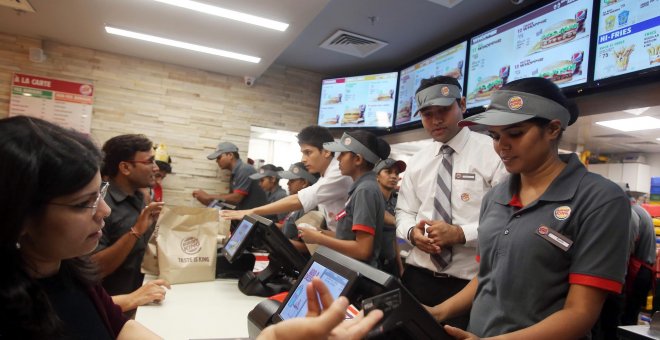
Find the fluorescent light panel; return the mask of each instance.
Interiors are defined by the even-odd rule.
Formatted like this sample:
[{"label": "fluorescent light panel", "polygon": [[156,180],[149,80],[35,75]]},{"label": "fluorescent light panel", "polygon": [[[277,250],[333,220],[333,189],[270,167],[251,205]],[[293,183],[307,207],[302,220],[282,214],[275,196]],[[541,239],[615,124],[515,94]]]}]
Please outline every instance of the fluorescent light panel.
[{"label": "fluorescent light panel", "polygon": [[188,0],[155,0],[155,1],[167,4],[192,10],[229,19],[264,27],[275,30],[284,31],[288,28],[289,24],[269,19],[248,14],[202,3]]},{"label": "fluorescent light panel", "polygon": [[219,56],[255,63],[259,63],[261,58],[238,53],[223,50],[174,40],[135,32],[112,27],[107,25],[105,28],[106,32],[112,34],[136,39],[170,46]]},{"label": "fluorescent light panel", "polygon": [[652,117],[638,117],[636,118],[620,119],[616,120],[604,121],[596,122],[596,124],[625,132],[658,129],[660,128],[660,120]]}]

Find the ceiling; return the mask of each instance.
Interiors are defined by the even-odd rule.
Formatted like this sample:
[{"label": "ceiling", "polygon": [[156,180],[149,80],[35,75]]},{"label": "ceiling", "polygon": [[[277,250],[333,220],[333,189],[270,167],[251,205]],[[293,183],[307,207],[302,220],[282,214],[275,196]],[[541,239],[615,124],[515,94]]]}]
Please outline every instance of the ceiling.
[{"label": "ceiling", "polygon": [[[513,5],[511,0],[446,0],[458,4],[451,8],[436,4],[445,0],[199,0],[196,1],[289,23],[289,29],[281,32],[179,8],[150,0],[28,0],[37,13],[19,13],[10,8],[0,7],[0,32],[15,34],[120,54],[190,67],[235,76],[259,76],[274,63],[316,72],[329,77],[395,70],[478,28],[542,0],[524,0],[522,5]],[[618,131],[594,125],[595,120],[621,118],[629,114],[619,111],[583,117],[565,132],[564,143],[568,146],[583,145],[594,152],[660,152],[660,143],[654,139],[660,137],[660,131],[624,133],[606,138],[597,136],[618,134]],[[107,34],[104,29],[105,24],[116,27],[260,57],[261,61],[255,64],[140,41]],[[320,48],[320,44],[339,29],[383,41],[389,45],[364,58],[360,58]],[[644,114],[660,117],[660,107],[655,106]],[[27,0],[0,0],[0,4],[15,1],[21,2]]]}]

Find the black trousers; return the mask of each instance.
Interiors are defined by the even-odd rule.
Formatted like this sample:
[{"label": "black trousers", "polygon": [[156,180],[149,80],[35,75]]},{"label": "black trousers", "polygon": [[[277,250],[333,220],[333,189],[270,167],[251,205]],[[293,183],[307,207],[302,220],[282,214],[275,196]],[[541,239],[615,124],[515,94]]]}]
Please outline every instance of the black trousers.
[{"label": "black trousers", "polygon": [[[463,289],[470,281],[452,277],[435,277],[432,272],[426,269],[410,265],[407,265],[401,279],[404,286],[423,304],[429,306],[434,306],[448,299]],[[463,329],[467,328],[469,321],[469,313],[466,315],[446,320],[443,323]]]},{"label": "black trousers", "polygon": [[645,306],[647,301],[647,296],[652,284],[653,279],[651,270],[643,266],[639,270],[638,274],[633,284],[631,295],[626,294],[625,301],[621,323],[623,325],[636,325],[638,320],[638,314],[640,313],[642,306]]}]

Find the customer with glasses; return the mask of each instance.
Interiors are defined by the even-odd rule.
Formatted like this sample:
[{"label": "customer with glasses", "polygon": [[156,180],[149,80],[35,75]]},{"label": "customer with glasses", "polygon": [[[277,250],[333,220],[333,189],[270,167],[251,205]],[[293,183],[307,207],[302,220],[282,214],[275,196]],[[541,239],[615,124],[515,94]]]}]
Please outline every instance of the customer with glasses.
[{"label": "customer with glasses", "polygon": [[[155,182],[155,174],[158,170],[155,160],[151,142],[145,135],[128,134],[114,137],[107,141],[103,147],[104,156],[102,172],[109,180],[108,194],[104,200],[112,209],[112,213],[104,219],[106,226],[92,259],[98,264],[103,281],[104,288],[112,295],[128,294],[141,287],[144,277],[140,269],[147,242],[153,230],[154,223],[163,206],[163,202],[153,202],[145,207],[143,194],[139,189],[153,186]],[[156,287],[163,295],[165,290],[161,287]],[[148,299],[144,303],[152,302]]]},{"label": "customer with glasses", "polygon": [[129,338],[150,339],[158,337],[136,322],[126,319],[99,283],[95,268],[87,255],[94,250],[102,236],[103,220],[112,211],[103,199],[109,185],[101,182],[99,171],[100,152],[87,137],[39,119],[19,116],[0,120],[0,235],[0,257],[4,266],[0,284],[0,339],[53,339],[57,338],[98,339]]}]

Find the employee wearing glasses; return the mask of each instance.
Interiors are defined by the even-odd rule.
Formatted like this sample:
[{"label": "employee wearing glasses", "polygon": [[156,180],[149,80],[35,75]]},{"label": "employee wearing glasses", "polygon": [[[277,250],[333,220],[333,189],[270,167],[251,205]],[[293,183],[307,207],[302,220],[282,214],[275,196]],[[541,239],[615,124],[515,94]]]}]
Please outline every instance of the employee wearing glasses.
[{"label": "employee wearing glasses", "polygon": [[113,211],[105,220],[105,227],[92,259],[98,264],[104,287],[110,295],[128,294],[141,287],[144,277],[140,269],[147,242],[153,230],[153,226],[163,206],[163,202],[153,202],[145,207],[143,194],[140,189],[154,186],[157,169],[151,141],[143,135],[129,134],[113,137],[103,145],[104,156],[102,174],[108,178],[109,184],[105,201]]}]

